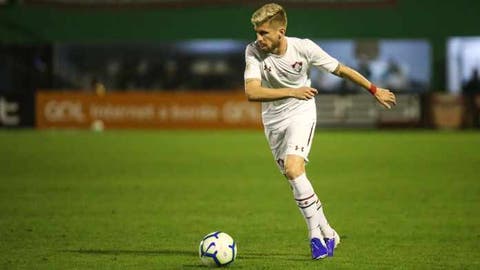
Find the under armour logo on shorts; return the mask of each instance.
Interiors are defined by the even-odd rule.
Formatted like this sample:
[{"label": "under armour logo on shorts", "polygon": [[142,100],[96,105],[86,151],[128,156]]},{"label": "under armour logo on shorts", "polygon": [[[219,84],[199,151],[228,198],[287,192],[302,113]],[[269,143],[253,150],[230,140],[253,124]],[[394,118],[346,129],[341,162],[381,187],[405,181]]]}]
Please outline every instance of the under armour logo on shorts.
[{"label": "under armour logo on shorts", "polygon": [[299,149],[303,152],[304,151],[304,147],[300,147],[297,145],[296,147],[295,145],[295,150],[299,150]]}]

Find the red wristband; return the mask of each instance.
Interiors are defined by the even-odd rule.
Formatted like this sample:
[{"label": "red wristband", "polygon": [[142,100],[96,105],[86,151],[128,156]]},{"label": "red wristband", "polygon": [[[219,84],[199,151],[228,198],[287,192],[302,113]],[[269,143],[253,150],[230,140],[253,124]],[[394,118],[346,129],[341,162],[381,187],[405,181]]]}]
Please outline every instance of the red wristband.
[{"label": "red wristband", "polygon": [[377,92],[377,88],[372,82],[371,84],[368,90],[369,90],[369,92],[373,95]]}]

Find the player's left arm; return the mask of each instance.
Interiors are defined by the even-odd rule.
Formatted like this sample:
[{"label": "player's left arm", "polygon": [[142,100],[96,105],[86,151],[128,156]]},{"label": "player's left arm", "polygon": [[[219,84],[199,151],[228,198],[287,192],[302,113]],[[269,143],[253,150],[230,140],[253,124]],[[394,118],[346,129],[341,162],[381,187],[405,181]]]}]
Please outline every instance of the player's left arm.
[{"label": "player's left arm", "polygon": [[332,73],[340,77],[345,78],[351,81],[369,91],[377,100],[380,104],[389,109],[394,105],[396,105],[396,98],[394,94],[390,90],[378,87],[377,87],[357,71],[349,67],[339,63],[337,67]]}]

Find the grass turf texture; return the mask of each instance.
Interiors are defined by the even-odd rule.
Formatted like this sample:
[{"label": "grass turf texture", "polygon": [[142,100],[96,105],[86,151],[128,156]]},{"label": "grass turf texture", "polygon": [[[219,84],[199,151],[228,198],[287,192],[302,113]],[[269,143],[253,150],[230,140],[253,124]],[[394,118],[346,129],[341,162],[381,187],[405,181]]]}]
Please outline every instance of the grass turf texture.
[{"label": "grass turf texture", "polygon": [[307,169],[309,177],[323,203],[329,221],[344,238],[334,257],[319,261],[310,261],[305,224],[292,198],[289,186],[277,170],[261,131],[194,131],[108,132],[100,133],[72,131],[0,131],[0,269],[204,269],[197,256],[198,243],[205,234],[219,229],[231,234],[237,242],[239,254],[231,269],[480,269],[480,134],[473,132],[386,132],[320,131],[316,134]]}]

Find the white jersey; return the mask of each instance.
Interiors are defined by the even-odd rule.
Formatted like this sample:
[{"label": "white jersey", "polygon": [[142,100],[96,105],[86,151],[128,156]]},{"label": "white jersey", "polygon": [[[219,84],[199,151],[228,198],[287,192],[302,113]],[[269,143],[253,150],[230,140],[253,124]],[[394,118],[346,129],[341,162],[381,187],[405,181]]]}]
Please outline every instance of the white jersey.
[{"label": "white jersey", "polygon": [[[287,49],[284,55],[278,55],[264,52],[258,48],[256,42],[252,42],[247,46],[245,54],[246,66],[244,75],[244,79],[260,79],[262,87],[273,88],[292,88],[311,87],[310,68],[313,66],[320,68],[328,72],[333,72],[337,67],[339,62],[328,54],[310,39],[302,39],[290,37],[286,37],[287,41]],[[300,100],[293,97],[274,101],[262,102],[262,119],[265,126],[273,125],[302,112],[309,112],[315,115],[315,103],[314,99],[304,100]]]}]

